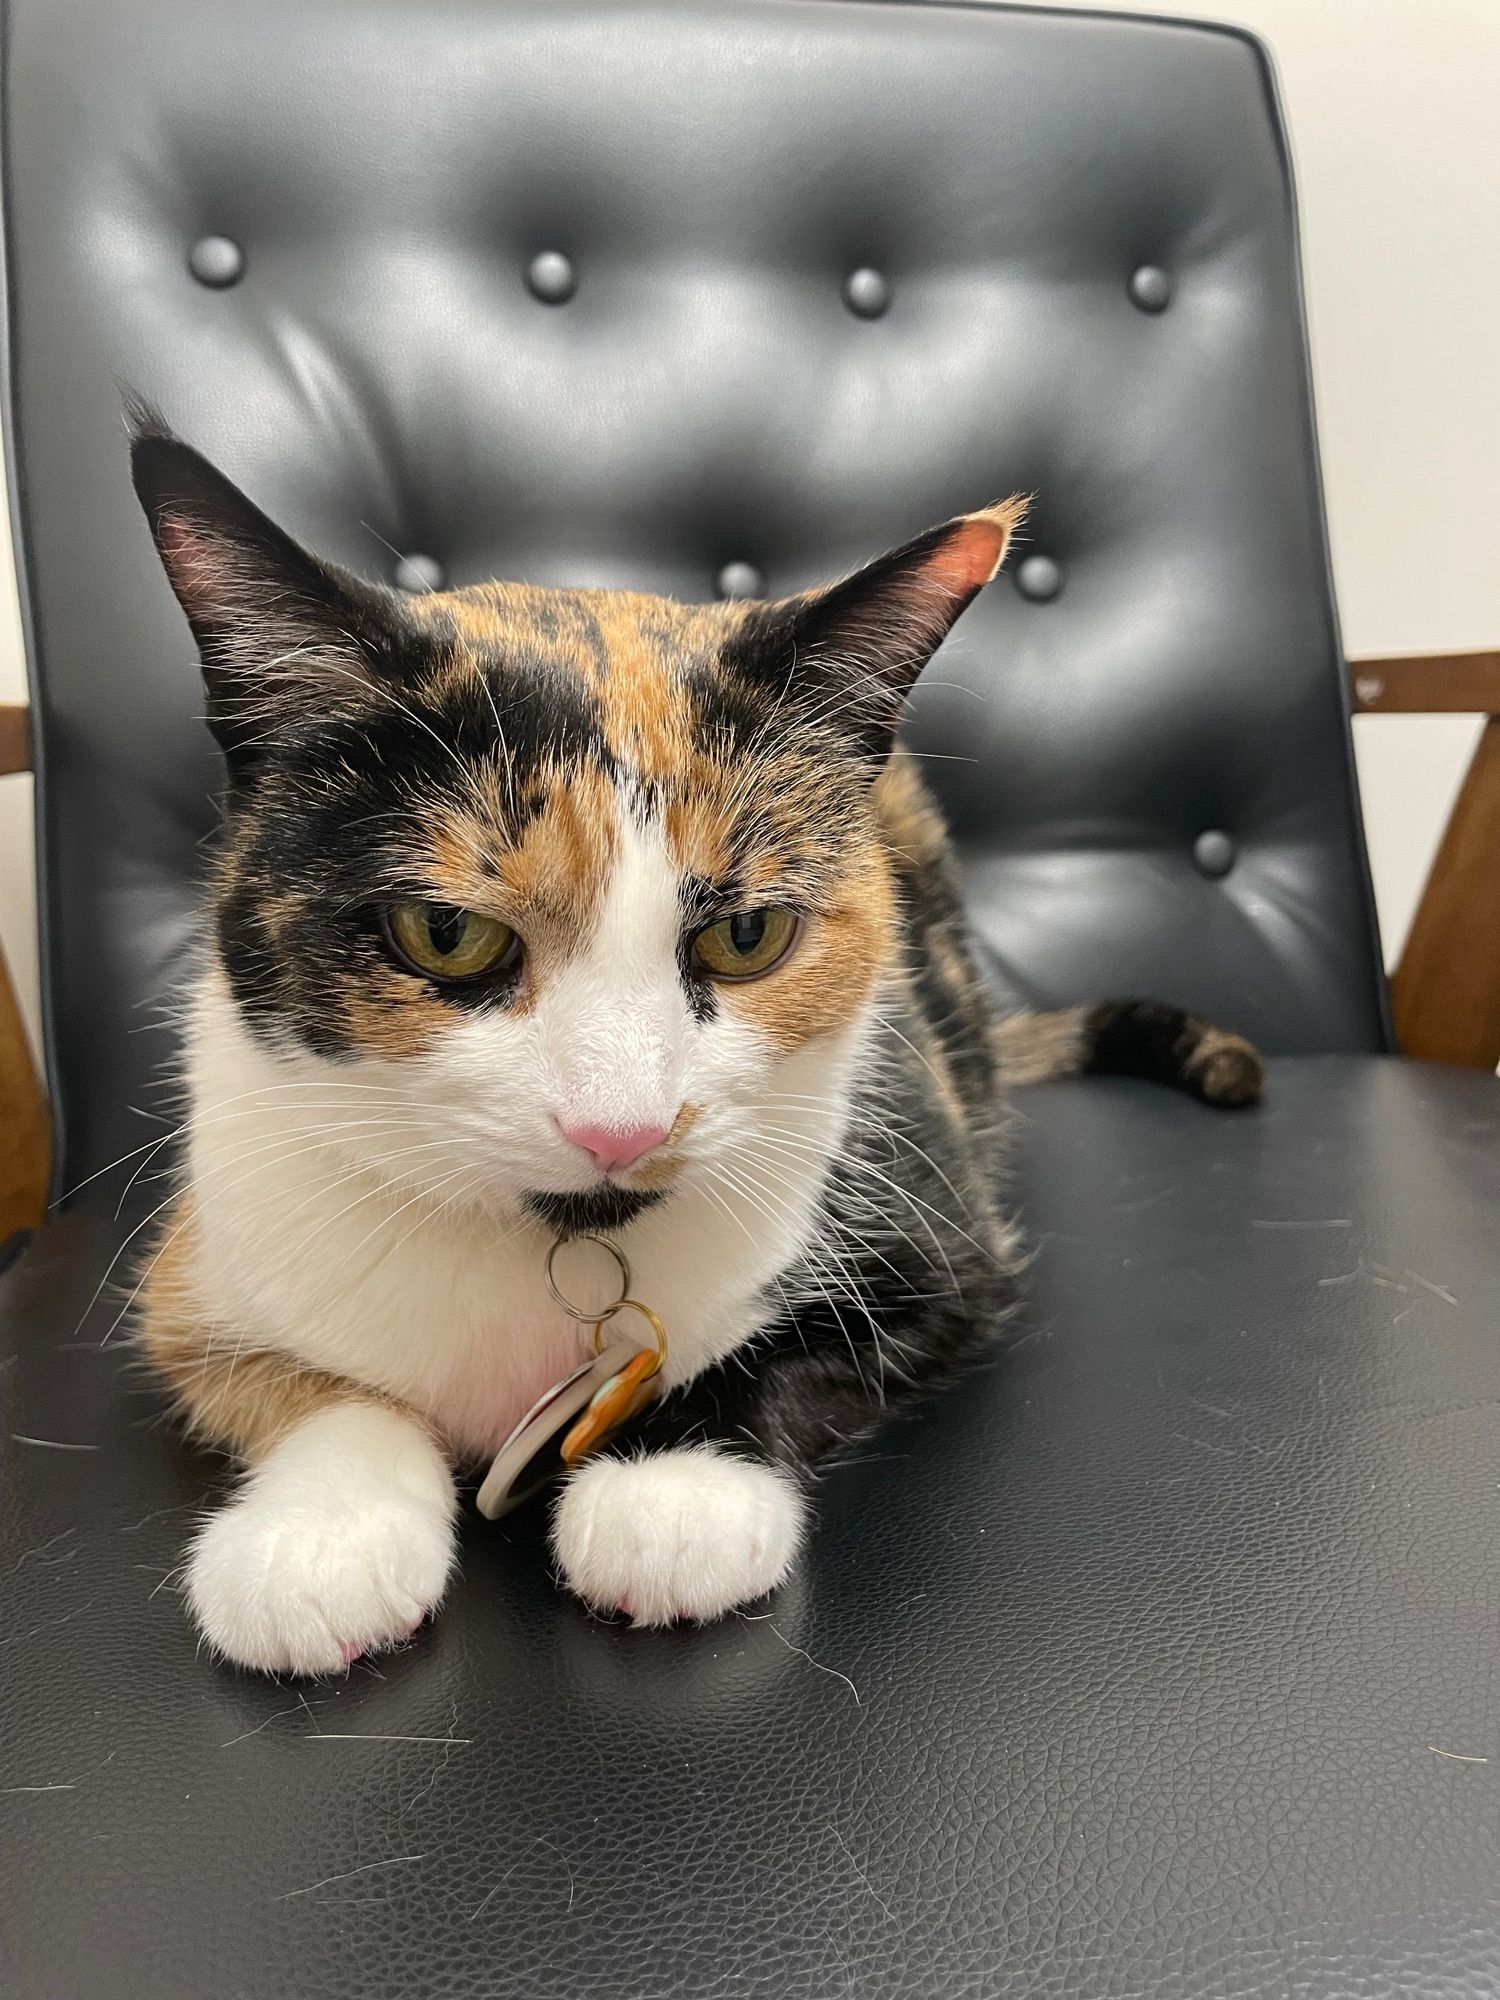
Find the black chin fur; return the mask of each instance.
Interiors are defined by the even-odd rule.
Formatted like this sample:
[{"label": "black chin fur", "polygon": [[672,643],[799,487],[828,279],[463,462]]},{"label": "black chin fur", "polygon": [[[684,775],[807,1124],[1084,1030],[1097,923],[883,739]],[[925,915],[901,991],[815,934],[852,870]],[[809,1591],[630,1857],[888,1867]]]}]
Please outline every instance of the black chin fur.
[{"label": "black chin fur", "polygon": [[529,1192],[524,1197],[525,1204],[538,1219],[563,1234],[598,1234],[620,1229],[665,1198],[665,1190],[635,1191],[603,1183],[599,1188],[579,1193]]}]

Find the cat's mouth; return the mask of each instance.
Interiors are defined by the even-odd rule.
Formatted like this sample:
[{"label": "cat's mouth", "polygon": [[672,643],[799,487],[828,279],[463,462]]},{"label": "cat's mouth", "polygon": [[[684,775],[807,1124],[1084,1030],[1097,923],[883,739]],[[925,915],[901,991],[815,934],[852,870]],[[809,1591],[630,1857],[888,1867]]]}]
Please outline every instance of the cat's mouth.
[{"label": "cat's mouth", "polygon": [[524,1205],[541,1221],[563,1234],[598,1234],[620,1229],[666,1198],[667,1189],[629,1189],[610,1182],[603,1182],[583,1192],[528,1191],[523,1197]]}]

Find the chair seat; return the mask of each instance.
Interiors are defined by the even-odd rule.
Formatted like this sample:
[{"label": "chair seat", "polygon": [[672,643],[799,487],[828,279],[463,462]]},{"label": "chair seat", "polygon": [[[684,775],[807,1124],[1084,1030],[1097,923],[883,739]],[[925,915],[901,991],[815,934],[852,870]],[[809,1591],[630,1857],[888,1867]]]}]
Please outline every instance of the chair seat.
[{"label": "chair seat", "polygon": [[774,1603],[710,1629],[651,1634],[595,1623],[549,1580],[539,1511],[465,1531],[463,1574],[438,1625],[337,1685],[259,1683],[197,1656],[172,1573],[214,1468],[176,1443],[119,1335],[100,1348],[119,1299],[85,1311],[121,1229],[102,1184],[46,1231],[0,1285],[4,1401],[0,1926],[11,1999],[439,1995],[1179,1995],[1491,1990],[1500,1978],[1500,1301],[1493,1250],[1500,1205],[1500,1087],[1489,1077],[1356,1056],[1279,1061],[1263,1109],[1231,1118],[1137,1084],[1091,1082],[1024,1094],[1016,1126],[1017,1194],[1036,1253],[1025,1307],[996,1362],[829,1478],[805,1569]]}]

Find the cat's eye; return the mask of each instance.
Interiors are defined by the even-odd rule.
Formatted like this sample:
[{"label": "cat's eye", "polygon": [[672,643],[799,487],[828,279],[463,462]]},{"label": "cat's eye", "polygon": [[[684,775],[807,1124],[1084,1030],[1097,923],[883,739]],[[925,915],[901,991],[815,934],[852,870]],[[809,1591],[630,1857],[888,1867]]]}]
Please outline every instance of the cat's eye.
[{"label": "cat's eye", "polygon": [[385,932],[394,951],[410,968],[432,978],[454,982],[466,981],[519,964],[523,946],[512,928],[499,921],[455,906],[412,899],[388,905],[383,914]]},{"label": "cat's eye", "polygon": [[698,933],[692,943],[692,958],[699,968],[713,977],[724,979],[749,979],[767,972],[785,957],[799,932],[799,918],[792,909],[773,905],[747,911],[720,920]]}]

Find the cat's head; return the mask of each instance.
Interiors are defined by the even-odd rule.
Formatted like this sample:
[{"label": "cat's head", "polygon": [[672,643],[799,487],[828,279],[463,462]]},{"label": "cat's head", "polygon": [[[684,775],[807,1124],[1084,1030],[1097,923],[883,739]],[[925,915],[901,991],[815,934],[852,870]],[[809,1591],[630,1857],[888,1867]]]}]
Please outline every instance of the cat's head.
[{"label": "cat's head", "polygon": [[132,448],[136,488],[203,661],[209,722],[228,760],[227,826],[216,900],[216,940],[228,988],[246,1030],[303,1085],[321,1078],[371,1092],[371,1109],[398,1104],[429,1140],[367,1148],[403,1185],[456,1176],[471,1197],[573,1229],[620,1225],[732,1149],[747,1123],[798,1097],[860,1037],[900,947],[892,874],[872,799],[909,687],[960,611],[1000,567],[1019,501],[947,521],[832,587],[777,602],[685,604],[642,595],[497,584],[412,597],[358,579],[300,548],[201,456],[151,419],[138,419]]}]

